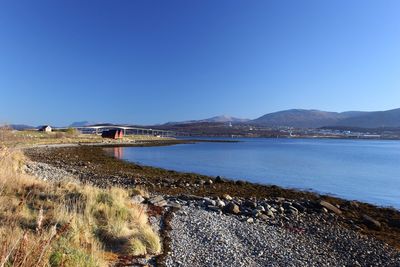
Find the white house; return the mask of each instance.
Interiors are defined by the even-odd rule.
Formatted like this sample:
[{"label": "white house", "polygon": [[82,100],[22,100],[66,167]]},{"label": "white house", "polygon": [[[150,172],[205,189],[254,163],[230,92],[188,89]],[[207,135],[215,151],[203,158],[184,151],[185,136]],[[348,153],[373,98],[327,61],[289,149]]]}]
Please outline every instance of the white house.
[{"label": "white house", "polygon": [[46,125],[41,127],[40,126],[39,131],[48,132],[52,132],[52,127],[48,125]]}]

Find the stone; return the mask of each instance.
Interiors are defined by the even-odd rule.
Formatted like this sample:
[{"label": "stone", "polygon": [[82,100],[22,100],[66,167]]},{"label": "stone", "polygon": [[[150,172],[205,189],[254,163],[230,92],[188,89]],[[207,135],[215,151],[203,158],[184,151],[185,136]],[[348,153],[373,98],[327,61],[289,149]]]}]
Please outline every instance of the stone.
[{"label": "stone", "polygon": [[168,205],[168,202],[166,200],[162,200],[162,201],[157,202],[152,205],[154,205],[159,207],[163,207]]},{"label": "stone", "polygon": [[273,218],[275,217],[274,212],[273,214],[272,210],[268,210],[266,213],[267,216]]},{"label": "stone", "polygon": [[165,199],[161,196],[156,196],[151,198],[147,201],[151,204],[154,205],[159,202],[163,201]]},{"label": "stone", "polygon": [[136,195],[131,198],[132,203],[139,204],[145,201],[145,199],[140,195]]},{"label": "stone", "polygon": [[286,209],[290,209],[288,208],[292,207],[292,203],[290,202],[289,202],[286,201],[282,203],[283,208]]},{"label": "stone", "polygon": [[225,212],[233,214],[238,214],[240,213],[240,209],[239,206],[231,202],[229,202],[224,208]]},{"label": "stone", "polygon": [[288,214],[297,215],[298,215],[298,211],[295,207],[291,206],[290,205],[289,209],[286,210]]},{"label": "stone", "polygon": [[181,209],[182,208],[181,204],[173,202],[167,202],[169,203],[165,206],[177,209]]},{"label": "stone", "polygon": [[298,210],[298,211],[302,213],[305,212],[306,208],[302,205],[298,203],[294,202],[293,204],[292,202],[292,206]]},{"label": "stone", "polygon": [[247,200],[242,204],[245,206],[250,208],[254,208],[253,209],[257,207],[257,203],[255,201]]},{"label": "stone", "polygon": [[206,197],[203,198],[203,199],[206,205],[216,206],[216,201]]},{"label": "stone", "polygon": [[163,207],[168,205],[168,202],[161,196],[156,196],[151,198],[147,201],[151,204],[155,206]]},{"label": "stone", "polygon": [[246,220],[248,223],[254,223],[254,219],[251,217]]},{"label": "stone", "polygon": [[224,194],[223,197],[225,200],[230,201],[233,199],[230,195],[226,194]]},{"label": "stone", "polygon": [[210,179],[206,181],[205,184],[208,185],[212,185],[213,183],[214,182]]},{"label": "stone", "polygon": [[258,217],[262,214],[261,211],[260,211],[256,209],[251,212],[252,216],[257,217]]},{"label": "stone", "polygon": [[220,199],[217,199],[216,204],[218,207],[224,207],[226,205],[224,201]]},{"label": "stone", "polygon": [[326,201],[323,201],[323,200],[319,202],[320,205],[330,211],[335,213],[336,214],[340,215],[342,213],[341,210],[336,207],[330,203]]},{"label": "stone", "polygon": [[369,216],[364,214],[362,217],[364,221],[368,227],[376,229],[380,229],[381,227],[381,223],[378,221],[374,219]]},{"label": "stone", "polygon": [[257,206],[257,208],[256,209],[261,212],[265,212],[265,208],[262,206]]}]

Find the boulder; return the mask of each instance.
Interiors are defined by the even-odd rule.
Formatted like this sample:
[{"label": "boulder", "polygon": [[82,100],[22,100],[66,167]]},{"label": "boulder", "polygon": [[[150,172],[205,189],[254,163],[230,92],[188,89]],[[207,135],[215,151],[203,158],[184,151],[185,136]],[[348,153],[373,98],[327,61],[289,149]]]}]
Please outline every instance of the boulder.
[{"label": "boulder", "polygon": [[216,203],[218,207],[224,207],[226,205],[224,201],[220,199],[217,199]]},{"label": "boulder", "polygon": [[342,213],[341,210],[336,207],[330,203],[326,201],[323,201],[323,200],[319,202],[320,206],[321,206],[332,212],[334,212],[336,214],[340,215]]},{"label": "boulder", "polygon": [[177,209],[181,209],[182,208],[181,204],[174,202],[168,202],[168,204],[166,206]]},{"label": "boulder", "polygon": [[234,214],[238,214],[240,213],[240,209],[239,206],[231,202],[230,202],[224,207],[224,211],[228,213]]},{"label": "boulder", "polygon": [[205,185],[212,185],[213,183],[214,182],[210,179],[206,181],[205,180]]},{"label": "boulder", "polygon": [[155,205],[155,203],[157,203],[163,201],[164,199],[163,197],[159,195],[160,196],[157,196],[153,197],[148,200],[150,204]]},{"label": "boulder", "polygon": [[270,217],[266,216],[268,215],[262,214],[259,216],[260,219],[266,221],[270,220]]},{"label": "boulder", "polygon": [[206,205],[216,206],[216,201],[211,199],[207,197],[204,197],[203,199]]},{"label": "boulder", "polygon": [[296,202],[295,202],[291,204],[293,205],[292,206],[298,210],[298,211],[302,213],[303,212],[305,212],[306,208],[302,205]]},{"label": "boulder", "polygon": [[162,200],[162,201],[157,202],[152,205],[154,205],[159,207],[163,207],[168,205],[168,202],[166,200]]},{"label": "boulder", "polygon": [[295,207],[291,206],[285,211],[289,214],[294,215],[298,215],[298,211]]},{"label": "boulder", "polygon": [[271,211],[273,210],[268,210],[266,213],[267,216],[271,218],[274,218],[275,216],[273,212]]},{"label": "boulder", "polygon": [[366,225],[371,228],[376,229],[380,229],[381,227],[381,223],[378,221],[374,219],[369,216],[364,214],[362,217]]},{"label": "boulder", "polygon": [[250,200],[247,200],[242,204],[246,207],[248,207],[253,209],[257,207],[257,203],[254,201]]},{"label": "boulder", "polygon": [[156,196],[151,198],[147,201],[151,204],[155,206],[163,207],[168,205],[168,202],[161,196]]},{"label": "boulder", "polygon": [[230,195],[226,194],[224,194],[223,197],[225,200],[230,201],[233,199]]},{"label": "boulder", "polygon": [[292,203],[290,202],[289,202],[286,201],[282,203],[283,208],[286,209],[290,209],[288,208],[292,207]]}]

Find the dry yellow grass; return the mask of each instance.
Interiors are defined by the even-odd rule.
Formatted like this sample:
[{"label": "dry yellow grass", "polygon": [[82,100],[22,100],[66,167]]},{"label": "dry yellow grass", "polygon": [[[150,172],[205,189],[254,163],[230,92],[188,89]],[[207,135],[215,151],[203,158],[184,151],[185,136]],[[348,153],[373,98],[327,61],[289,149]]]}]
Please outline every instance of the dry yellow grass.
[{"label": "dry yellow grass", "polygon": [[160,239],[150,226],[148,222],[145,206],[131,203],[129,191],[118,188],[103,189],[71,182],[51,183],[42,181],[23,173],[24,155],[18,150],[0,147],[0,267],[7,266],[108,266],[107,257],[109,253],[138,255],[150,253],[155,254],[159,253],[161,249]]}]

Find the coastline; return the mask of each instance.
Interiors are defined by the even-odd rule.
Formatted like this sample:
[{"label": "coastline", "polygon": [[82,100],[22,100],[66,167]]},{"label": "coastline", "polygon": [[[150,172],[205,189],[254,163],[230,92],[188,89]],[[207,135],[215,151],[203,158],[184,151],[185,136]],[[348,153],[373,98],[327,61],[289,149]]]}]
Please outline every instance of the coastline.
[{"label": "coastline", "polygon": [[[153,167],[143,166],[117,159],[104,152],[102,146],[75,146],[71,147],[27,148],[24,152],[34,161],[46,163],[65,170],[79,176],[81,181],[88,182],[100,187],[106,187],[112,185],[127,187],[134,185],[143,186],[152,193],[167,196],[191,196],[215,198],[222,198],[224,194],[243,199],[277,199],[281,198],[303,202],[308,202],[310,207],[321,209],[320,202],[325,201],[340,209],[341,213],[338,222],[342,226],[368,236],[372,236],[389,244],[395,248],[400,249],[400,211],[390,208],[378,207],[371,204],[354,201],[350,201],[326,195],[321,195],[311,192],[283,188],[276,186],[260,185],[242,181],[233,181],[218,177],[212,177],[190,173],[181,173]],[[379,223],[381,227],[376,227],[366,220],[366,216]],[[159,143],[156,145],[164,145]],[[144,144],[148,146],[152,144]]]}]

